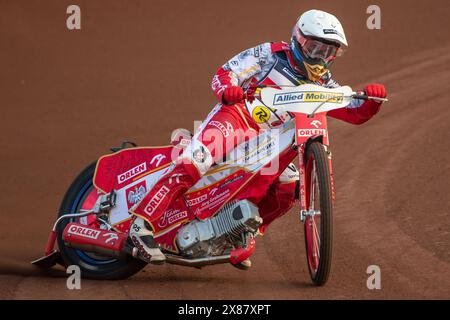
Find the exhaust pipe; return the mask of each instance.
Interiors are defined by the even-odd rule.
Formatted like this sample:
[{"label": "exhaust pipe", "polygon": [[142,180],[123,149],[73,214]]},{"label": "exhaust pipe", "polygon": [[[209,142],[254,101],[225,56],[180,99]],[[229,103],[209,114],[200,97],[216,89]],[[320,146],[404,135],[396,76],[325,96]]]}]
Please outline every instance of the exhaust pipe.
[{"label": "exhaust pipe", "polygon": [[65,228],[63,234],[63,239],[66,246],[72,248],[114,257],[117,257],[121,255],[128,235],[110,230],[105,230],[88,227],[77,223],[69,223]]},{"label": "exhaust pipe", "polygon": [[221,264],[230,262],[230,255],[225,255],[209,257],[193,259],[180,258],[182,257],[166,254],[166,263],[177,265],[192,267],[198,268],[209,265]]},{"label": "exhaust pipe", "polygon": [[[118,257],[124,252],[131,251],[132,256],[136,258],[138,255],[138,251],[136,247],[132,248],[132,250],[128,250],[126,243],[128,235],[110,230],[103,230],[89,227],[76,223],[69,223],[65,228],[63,234],[63,239],[66,246],[72,248],[114,257]],[[166,263],[183,266],[198,268],[210,265],[229,263],[231,262],[231,255],[226,255],[207,257],[194,259],[190,259],[170,254],[166,254]]]}]

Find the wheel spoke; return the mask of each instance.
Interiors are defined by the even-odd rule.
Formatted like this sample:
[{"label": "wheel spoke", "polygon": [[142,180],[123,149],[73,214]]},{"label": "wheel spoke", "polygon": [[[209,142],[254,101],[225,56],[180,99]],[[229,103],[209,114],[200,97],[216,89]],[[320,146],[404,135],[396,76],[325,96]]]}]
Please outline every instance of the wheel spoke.
[{"label": "wheel spoke", "polygon": [[313,225],[315,240],[316,238],[319,246],[320,246],[321,240],[320,242],[320,237],[319,233],[317,229],[317,225],[315,221],[315,219],[313,219]]},{"label": "wheel spoke", "polygon": [[317,270],[320,258],[320,239],[319,235],[317,231],[317,227],[315,219],[316,218],[315,213],[316,206],[315,204],[316,198],[316,194],[319,190],[317,175],[316,168],[316,163],[317,162],[313,161],[313,166],[311,174],[311,180],[310,207],[310,211],[314,214],[310,217],[311,225],[311,239],[313,244],[312,248],[313,252],[312,252],[314,263],[314,269]]},{"label": "wheel spoke", "polygon": [[320,258],[320,239],[317,233],[316,225],[314,221],[313,224],[313,236],[314,248],[315,262],[315,266],[317,270],[319,264]]},{"label": "wheel spoke", "polygon": [[309,217],[308,226],[308,233],[307,237],[308,241],[308,257],[310,268],[312,272],[316,272],[318,266],[316,253],[317,251],[316,247],[316,243],[314,239],[314,232],[313,230],[314,228],[312,224],[311,217]]}]

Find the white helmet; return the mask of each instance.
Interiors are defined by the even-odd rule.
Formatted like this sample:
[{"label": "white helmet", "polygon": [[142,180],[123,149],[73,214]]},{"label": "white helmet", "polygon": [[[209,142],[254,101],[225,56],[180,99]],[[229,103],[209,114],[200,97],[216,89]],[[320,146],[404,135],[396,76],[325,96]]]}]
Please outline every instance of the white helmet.
[{"label": "white helmet", "polygon": [[323,75],[327,72],[329,66],[335,58],[343,53],[344,48],[348,46],[347,40],[342,25],[335,16],[320,10],[309,10],[301,15],[293,28],[291,44],[294,60],[298,68],[307,75],[311,81],[319,81]]}]

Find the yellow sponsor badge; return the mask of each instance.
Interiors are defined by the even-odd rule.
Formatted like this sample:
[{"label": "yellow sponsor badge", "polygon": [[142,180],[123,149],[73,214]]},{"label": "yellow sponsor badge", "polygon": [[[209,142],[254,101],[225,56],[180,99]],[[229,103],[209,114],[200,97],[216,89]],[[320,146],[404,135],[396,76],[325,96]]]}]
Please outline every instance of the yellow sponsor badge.
[{"label": "yellow sponsor badge", "polygon": [[263,123],[267,122],[270,118],[270,111],[267,107],[261,106],[256,106],[253,110],[252,112],[252,116],[254,120],[258,123]]}]

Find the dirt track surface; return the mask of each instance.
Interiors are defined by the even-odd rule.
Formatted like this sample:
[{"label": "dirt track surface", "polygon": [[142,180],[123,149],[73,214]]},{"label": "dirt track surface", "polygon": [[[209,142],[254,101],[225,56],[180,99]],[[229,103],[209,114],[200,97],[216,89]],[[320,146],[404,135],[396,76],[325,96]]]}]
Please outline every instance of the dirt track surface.
[{"label": "dirt track surface", "polygon": [[[258,238],[252,269],[244,273],[227,265],[210,267],[200,270],[171,266],[149,267],[128,280],[103,282],[82,280],[82,290],[66,290],[66,274],[61,268],[43,274],[28,263],[42,254],[48,232],[67,187],[80,170],[126,138],[144,145],[166,144],[174,127],[193,128],[193,121],[203,119],[215,101],[210,89],[211,76],[228,58],[245,48],[267,41],[288,40],[291,28],[298,14],[317,5],[317,1],[194,1],[115,1],[108,5],[99,1],[75,1],[82,8],[82,31],[68,31],[65,26],[67,1],[0,1],[0,128],[1,180],[0,205],[0,298],[7,299],[117,299],[311,299],[450,298],[450,178],[449,150],[450,110],[447,94],[450,77],[450,46],[449,29],[450,3],[446,0],[430,1],[377,1],[382,10],[382,30],[371,31],[366,28],[366,9],[370,1],[323,1],[318,8],[332,12],[343,21],[351,47],[335,66],[335,79],[358,89],[371,82],[385,83],[391,100],[373,120],[359,127],[331,120],[330,129],[337,193],[335,213],[334,256],[331,278],[325,287],[317,288],[310,284],[305,258],[302,229],[294,210],[275,222],[263,238]],[[368,265],[379,265],[382,273],[382,289],[370,291],[366,287]]]}]

